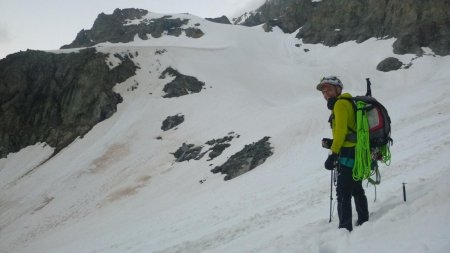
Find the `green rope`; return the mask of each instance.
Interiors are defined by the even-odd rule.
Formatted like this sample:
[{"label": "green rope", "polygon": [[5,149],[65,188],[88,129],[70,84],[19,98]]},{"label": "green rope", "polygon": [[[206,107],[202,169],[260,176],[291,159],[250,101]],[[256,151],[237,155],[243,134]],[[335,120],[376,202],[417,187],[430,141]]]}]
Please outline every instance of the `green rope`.
[{"label": "green rope", "polygon": [[391,153],[389,147],[389,145],[387,144],[381,147],[382,160],[381,160],[385,165],[389,166],[391,163]]},{"label": "green rope", "polygon": [[357,108],[356,117],[356,123],[357,141],[355,149],[355,162],[353,170],[353,179],[356,181],[361,181],[369,178],[371,173],[371,167],[372,163],[370,146],[369,131],[369,126],[367,117],[366,112],[364,109],[366,105],[363,101],[359,101],[355,103]]}]

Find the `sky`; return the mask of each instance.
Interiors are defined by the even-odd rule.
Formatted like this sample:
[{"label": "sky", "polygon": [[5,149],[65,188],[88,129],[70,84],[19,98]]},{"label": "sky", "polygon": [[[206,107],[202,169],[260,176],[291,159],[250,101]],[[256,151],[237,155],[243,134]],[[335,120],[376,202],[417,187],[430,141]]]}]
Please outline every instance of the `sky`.
[{"label": "sky", "polygon": [[98,14],[102,13],[111,14],[115,8],[141,8],[153,12],[169,14],[178,13],[188,13],[203,17],[217,17],[226,15],[230,18],[238,16],[246,11],[256,9],[266,0],[80,0],[74,1],[52,0],[0,0],[0,60],[9,54],[29,49],[48,50],[57,49],[64,45],[72,42],[80,30],[91,28]]}]

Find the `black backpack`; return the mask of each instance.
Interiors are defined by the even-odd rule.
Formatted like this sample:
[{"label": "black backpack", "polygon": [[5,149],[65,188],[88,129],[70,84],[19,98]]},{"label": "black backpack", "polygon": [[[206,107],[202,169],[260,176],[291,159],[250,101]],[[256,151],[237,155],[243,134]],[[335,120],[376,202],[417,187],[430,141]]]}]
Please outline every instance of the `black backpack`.
[{"label": "black backpack", "polygon": [[[390,155],[389,146],[393,145],[393,140],[391,137],[391,120],[387,110],[381,103],[371,96],[371,83],[368,77],[367,80],[367,92],[365,96],[358,96],[350,98],[343,98],[352,102],[352,104],[356,113],[360,110],[364,110],[366,116],[368,121],[370,147],[373,161],[381,161],[387,164],[390,164]],[[347,135],[346,139],[350,141],[357,142],[357,133],[353,130],[349,128],[350,134]],[[363,102],[358,110],[357,102],[359,102]]]},{"label": "black backpack", "polygon": [[[390,145],[394,142],[391,137],[391,120],[388,113],[387,109],[379,102],[375,98],[365,95],[367,96],[358,96],[347,99],[351,101],[356,113],[357,110],[356,103],[360,101],[364,102],[365,106],[361,110],[365,110],[367,115],[369,126],[369,132],[370,146],[374,148],[383,146],[384,145]],[[346,139],[356,140],[356,134],[351,129],[352,133]]]},{"label": "black backpack", "polygon": [[[358,96],[350,98],[341,98],[351,101],[355,112],[358,112],[357,102],[362,102],[366,105],[358,110],[365,110],[369,124],[369,133],[370,147],[373,148],[381,147],[385,145],[392,145],[393,141],[391,137],[391,119],[387,110],[381,103],[372,96],[371,85],[369,78],[367,78],[367,92],[365,96]],[[347,140],[356,141],[356,135],[355,130],[349,129],[351,133],[347,136]]]}]

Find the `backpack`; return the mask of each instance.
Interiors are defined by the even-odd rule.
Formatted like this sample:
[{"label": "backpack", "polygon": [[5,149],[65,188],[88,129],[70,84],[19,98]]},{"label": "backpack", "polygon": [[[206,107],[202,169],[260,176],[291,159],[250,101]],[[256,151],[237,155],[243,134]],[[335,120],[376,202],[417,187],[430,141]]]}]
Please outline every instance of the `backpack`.
[{"label": "backpack", "polygon": [[[358,96],[347,99],[353,102],[352,104],[356,113],[359,110],[363,110],[368,121],[370,147],[373,148],[381,147],[385,145],[390,145],[394,142],[391,137],[391,120],[387,110],[383,105],[374,98],[370,96]],[[351,133],[347,136],[347,139],[356,140],[356,132],[350,129]],[[358,102],[362,102],[360,108],[357,108]]]},{"label": "backpack", "polygon": [[[353,170],[353,177],[355,181],[368,179],[369,182],[375,185],[380,183],[381,179],[378,168],[378,161],[390,166],[391,156],[389,147],[394,143],[391,137],[391,120],[387,110],[381,103],[371,96],[371,84],[369,78],[367,78],[367,92],[365,96],[358,96],[350,98],[343,98],[352,102],[356,115],[356,123],[357,127],[356,131],[349,129],[351,133],[347,136],[347,140],[356,141],[355,154],[355,164]],[[376,177],[375,181],[369,177],[374,173]]]}]

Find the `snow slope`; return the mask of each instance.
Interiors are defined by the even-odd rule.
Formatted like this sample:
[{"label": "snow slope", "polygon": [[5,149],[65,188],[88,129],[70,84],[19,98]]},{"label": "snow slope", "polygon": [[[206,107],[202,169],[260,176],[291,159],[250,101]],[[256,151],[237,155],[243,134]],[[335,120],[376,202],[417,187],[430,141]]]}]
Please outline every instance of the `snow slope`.
[{"label": "snow slope", "polygon": [[[168,36],[123,44],[103,43],[96,48],[99,52],[111,53],[110,61],[116,65],[119,61],[113,53],[136,55],[133,59],[140,67],[135,76],[114,88],[125,98],[112,117],[96,126],[87,134],[47,161],[53,149],[42,143],[29,147],[0,161],[0,252],[60,252],[69,253],[92,252],[322,252],[450,252],[450,169],[448,152],[450,145],[450,57],[433,56],[432,52],[418,59],[415,55],[394,55],[392,49],[393,40],[369,40],[360,44],[350,42],[334,47],[303,44],[292,35],[276,30],[266,34],[260,26],[254,28],[217,24],[184,13],[173,17],[190,18],[189,27],[198,23],[206,35],[199,39]],[[315,90],[315,85],[323,75],[338,74],[351,94],[365,94],[365,77],[371,77],[373,94],[385,104],[391,114],[394,140],[392,166],[381,166],[382,184],[377,189],[377,199],[374,203],[374,189],[370,186],[365,190],[369,200],[370,221],[350,233],[337,229],[336,211],[332,223],[328,223],[330,185],[330,173],[321,167],[328,152],[320,147],[320,138],[331,136],[327,121],[329,112],[320,93]],[[269,135],[275,153],[256,169],[229,181],[223,181],[223,175],[210,173],[212,168],[223,163],[246,145],[259,140]],[[201,145],[209,140],[226,136],[230,131],[239,134],[221,156],[212,161],[202,160],[176,163],[172,154],[185,142]],[[187,75],[194,76],[207,84],[200,93],[174,98],[162,98],[162,88],[173,78],[159,79],[160,73],[170,66]],[[411,68],[385,73],[376,71],[375,66],[388,56],[394,56],[406,63],[412,62]],[[160,129],[163,119],[178,113],[185,114],[185,122],[175,129],[164,132]],[[408,201],[403,202],[402,185],[405,181]],[[74,50],[58,50],[54,53],[65,53]]]}]

